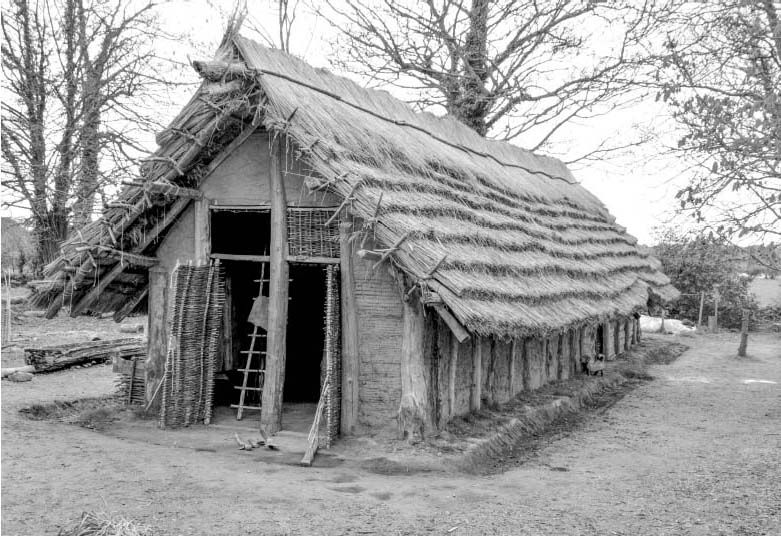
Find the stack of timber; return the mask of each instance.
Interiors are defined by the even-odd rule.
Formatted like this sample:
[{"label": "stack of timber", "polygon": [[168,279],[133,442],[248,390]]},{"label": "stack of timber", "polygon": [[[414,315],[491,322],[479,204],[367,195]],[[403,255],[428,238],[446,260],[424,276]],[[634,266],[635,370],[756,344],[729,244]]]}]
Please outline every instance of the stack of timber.
[{"label": "stack of timber", "polygon": [[145,356],[129,356],[125,357],[115,354],[113,364],[113,372],[117,374],[115,381],[115,386],[119,398],[129,405],[134,404],[143,404],[145,401]]},{"label": "stack of timber", "polygon": [[143,358],[146,354],[146,342],[139,338],[119,339],[95,341],[34,348],[24,348],[25,364],[34,366],[36,373],[51,372],[78,365],[87,364],[105,363],[116,356],[124,359],[137,358]]}]

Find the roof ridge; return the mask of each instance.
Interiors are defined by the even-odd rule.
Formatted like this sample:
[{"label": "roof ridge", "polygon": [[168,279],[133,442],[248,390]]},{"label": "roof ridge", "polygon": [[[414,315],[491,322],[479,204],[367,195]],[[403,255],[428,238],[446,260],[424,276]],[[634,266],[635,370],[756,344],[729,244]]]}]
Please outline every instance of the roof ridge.
[{"label": "roof ridge", "polygon": [[[374,117],[401,127],[409,127],[429,136],[433,139],[450,147],[478,156],[492,160],[501,166],[519,169],[533,175],[539,175],[550,179],[562,181],[569,185],[576,185],[580,182],[570,180],[565,177],[539,170],[535,170],[521,164],[504,161],[489,153],[475,149],[459,143],[448,140],[419,125],[403,120],[399,120],[391,118],[350,101],[335,93],[321,88],[285,74],[268,69],[253,66],[246,69],[264,75],[274,76],[327,96]],[[348,81],[365,91],[379,92],[378,91],[362,87],[355,82],[345,77],[328,72],[328,74]],[[524,149],[504,141],[491,140],[484,138],[489,143],[503,143],[520,150]],[[264,46],[246,37],[238,36],[233,40],[243,40],[252,42],[255,46]],[[534,158],[551,158],[543,155],[537,155],[528,151]],[[292,55],[283,51],[278,51],[298,60],[307,63]],[[390,97],[399,102],[404,102],[387,93]],[[413,110],[414,115],[420,115]],[[457,121],[457,119],[450,117],[453,121]],[[237,47],[241,49],[240,45],[236,43]]]}]

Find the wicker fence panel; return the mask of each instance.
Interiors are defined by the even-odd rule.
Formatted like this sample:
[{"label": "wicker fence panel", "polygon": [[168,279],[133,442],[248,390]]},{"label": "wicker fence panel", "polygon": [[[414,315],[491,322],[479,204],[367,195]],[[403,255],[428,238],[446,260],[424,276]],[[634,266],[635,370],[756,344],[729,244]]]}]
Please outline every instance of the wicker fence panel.
[{"label": "wicker fence panel", "polygon": [[339,237],[338,218],[325,225],[334,213],[333,209],[305,209],[289,208],[287,212],[288,240],[290,256],[311,257],[320,257],[339,258]]}]

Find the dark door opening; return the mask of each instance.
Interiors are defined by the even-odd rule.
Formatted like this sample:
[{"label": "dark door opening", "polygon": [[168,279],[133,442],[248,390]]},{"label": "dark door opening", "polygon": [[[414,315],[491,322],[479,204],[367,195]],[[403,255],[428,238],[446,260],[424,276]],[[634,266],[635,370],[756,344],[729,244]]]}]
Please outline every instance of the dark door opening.
[{"label": "dark door opening", "polygon": [[[235,387],[242,384],[243,374],[239,369],[243,369],[246,364],[247,355],[240,352],[249,350],[254,325],[248,320],[255,299],[261,291],[259,280],[261,277],[262,263],[239,261],[223,261],[226,279],[226,288],[229,288],[230,299],[226,299],[226,314],[230,315],[223,325],[223,330],[230,330],[230,333],[223,333],[223,346],[217,368],[219,374],[215,379],[215,392],[214,405],[227,406],[238,403],[241,393]],[[252,390],[246,393],[245,404],[252,405],[260,405],[261,392]],[[248,386],[253,387],[262,387],[262,382],[258,376],[254,374],[250,376]],[[265,339],[260,338],[256,341],[255,350],[265,350]],[[252,368],[257,368],[260,364],[258,356],[253,356]],[[268,282],[262,287],[262,295],[268,295]],[[268,279],[268,267],[267,263],[263,279]],[[259,329],[259,333],[265,333],[265,329]]]},{"label": "dark door opening", "polygon": [[325,267],[320,264],[290,264],[289,304],[286,343],[286,360],[283,402],[301,402],[316,403],[320,396],[325,338],[324,326],[325,320],[326,282]]},{"label": "dark door opening", "polygon": [[210,231],[211,235],[211,252],[217,254],[252,255],[267,255],[270,248],[270,210],[228,209],[212,208],[211,213]]},{"label": "dark door opening", "polygon": [[604,354],[604,327],[601,323],[597,328],[595,342],[595,349],[596,355]]}]

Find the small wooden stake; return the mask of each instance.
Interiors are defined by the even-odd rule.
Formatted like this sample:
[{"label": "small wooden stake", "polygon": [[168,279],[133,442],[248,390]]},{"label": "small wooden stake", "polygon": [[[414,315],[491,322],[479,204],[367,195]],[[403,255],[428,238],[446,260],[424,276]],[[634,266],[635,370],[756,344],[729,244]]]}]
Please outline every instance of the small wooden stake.
[{"label": "small wooden stake", "polygon": [[378,261],[372,266],[372,270],[374,270],[394,252],[398,249],[407,237],[411,233],[407,232],[394,243],[391,247],[386,250]]},{"label": "small wooden stake", "polygon": [[750,312],[748,309],[744,309],[743,312],[741,330],[741,337],[738,352],[738,357],[745,357],[746,355],[748,338],[749,324]]},{"label": "small wooden stake", "polygon": [[705,292],[701,290],[701,297],[700,302],[698,320],[697,327],[699,330],[702,326],[703,312],[704,308]]},{"label": "small wooden stake", "polygon": [[719,305],[720,295],[717,285],[714,289],[714,328],[713,332],[718,332],[718,311]]}]

